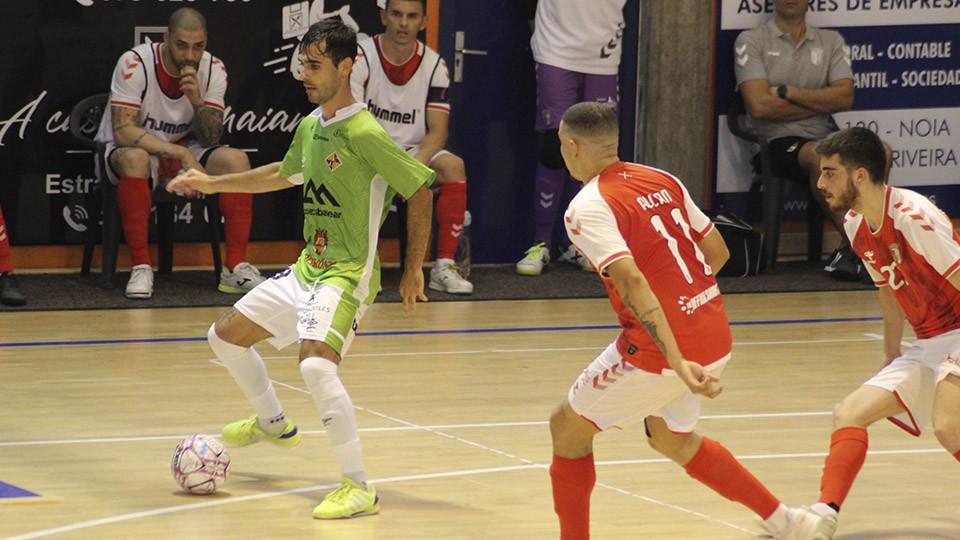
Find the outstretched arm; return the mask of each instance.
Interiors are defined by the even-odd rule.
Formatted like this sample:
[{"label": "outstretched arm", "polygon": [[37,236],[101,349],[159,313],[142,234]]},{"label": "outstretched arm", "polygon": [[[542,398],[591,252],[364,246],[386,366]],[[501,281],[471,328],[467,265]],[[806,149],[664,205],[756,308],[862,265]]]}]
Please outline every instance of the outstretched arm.
[{"label": "outstretched arm", "polygon": [[242,193],[262,193],[280,190],[294,186],[291,182],[279,174],[280,163],[276,162],[246,171],[216,176],[211,176],[196,170],[192,169],[183,174],[179,175],[168,183],[166,189],[170,192],[174,192],[180,195],[189,195],[195,192],[210,194],[223,192]]},{"label": "outstretched arm", "polygon": [[427,301],[424,291],[424,277],[422,268],[431,228],[432,216],[433,193],[428,186],[422,185],[407,201],[407,244],[404,256],[404,271],[400,284],[400,292],[403,303],[403,312],[407,315],[416,309],[416,300]]}]

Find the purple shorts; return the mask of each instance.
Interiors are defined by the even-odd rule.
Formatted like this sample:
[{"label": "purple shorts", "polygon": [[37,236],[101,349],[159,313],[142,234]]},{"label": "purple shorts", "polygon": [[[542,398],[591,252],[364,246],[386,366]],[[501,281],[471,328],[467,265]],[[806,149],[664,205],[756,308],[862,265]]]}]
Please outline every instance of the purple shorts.
[{"label": "purple shorts", "polygon": [[536,129],[540,131],[559,128],[560,120],[564,112],[571,106],[579,102],[592,101],[606,105],[611,108],[617,116],[619,112],[619,87],[617,75],[598,75],[581,73],[537,62],[536,66],[537,86],[537,110]]}]

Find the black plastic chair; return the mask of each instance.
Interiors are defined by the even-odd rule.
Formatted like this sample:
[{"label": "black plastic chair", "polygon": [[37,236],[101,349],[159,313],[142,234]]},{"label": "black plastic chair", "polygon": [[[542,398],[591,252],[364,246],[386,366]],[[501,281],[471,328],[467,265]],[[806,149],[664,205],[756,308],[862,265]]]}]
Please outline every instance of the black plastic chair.
[{"label": "black plastic chair", "polygon": [[727,127],[734,136],[759,146],[759,151],[761,170],[751,190],[757,189],[761,190],[763,231],[762,246],[762,255],[764,259],[764,269],[768,272],[774,272],[778,255],[780,226],[785,201],[791,192],[802,189],[808,194],[807,208],[808,261],[820,261],[822,254],[824,218],[823,210],[806,185],[773,174],[770,154],[767,140],[745,126],[747,113],[741,94],[736,91],[727,113]]},{"label": "black plastic chair", "polygon": [[[109,100],[109,92],[87,97],[75,105],[70,115],[70,133],[79,143],[93,151],[95,168],[98,179],[96,189],[88,191],[85,202],[91,216],[85,238],[81,275],[89,275],[95,246],[99,237],[102,245],[101,276],[102,286],[109,288],[113,286],[112,279],[116,272],[120,235],[122,229],[117,200],[117,186],[111,182],[106,174],[106,145],[94,139]],[[185,199],[158,189],[151,192],[157,215],[158,269],[160,273],[171,273],[173,264],[175,205]],[[203,199],[206,206],[210,225],[210,240],[213,258],[215,279],[219,280],[222,269],[222,261],[220,247],[220,223],[221,219],[217,195],[208,196]],[[99,221],[102,214],[102,227]]]}]

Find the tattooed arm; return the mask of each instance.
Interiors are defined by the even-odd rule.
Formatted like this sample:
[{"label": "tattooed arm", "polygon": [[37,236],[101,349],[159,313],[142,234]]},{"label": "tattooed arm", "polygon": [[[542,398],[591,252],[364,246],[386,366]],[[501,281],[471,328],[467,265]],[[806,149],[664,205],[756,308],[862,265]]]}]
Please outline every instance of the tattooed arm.
[{"label": "tattooed arm", "polygon": [[203,170],[201,165],[186,147],[163,141],[146,131],[139,124],[141,110],[135,108],[111,105],[112,124],[115,143],[117,147],[136,147],[144,150],[149,154],[156,157],[181,160],[186,169],[192,168]]},{"label": "tattooed arm", "polygon": [[223,131],[223,111],[216,108],[202,104],[194,107],[194,116],[192,124],[192,130],[198,142],[205,147],[210,147],[218,144]]},{"label": "tattooed arm", "polygon": [[613,281],[619,294],[625,305],[641,324],[664,355],[669,365],[693,393],[713,397],[719,394],[723,387],[712,384],[719,380],[703,370],[701,365],[686,360],[681,352],[658,299],[651,288],[645,276],[638,268],[633,258],[625,258],[615,261],[606,267],[606,271]]}]

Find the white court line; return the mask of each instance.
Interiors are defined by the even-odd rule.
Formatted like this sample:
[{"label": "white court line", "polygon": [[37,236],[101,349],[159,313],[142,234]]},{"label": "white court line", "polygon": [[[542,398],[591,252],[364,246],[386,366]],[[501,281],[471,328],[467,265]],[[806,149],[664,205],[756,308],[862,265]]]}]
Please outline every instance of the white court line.
[{"label": "white court line", "polygon": [[[358,428],[360,433],[382,432],[423,431],[432,432],[438,430],[502,428],[507,427],[538,427],[547,425],[549,421],[517,421],[507,422],[444,424],[423,426],[411,424],[393,427]],[[182,439],[185,435],[177,435],[144,436],[134,437],[104,437],[100,438],[12,441],[0,442],[0,447],[42,446],[49,445],[80,444],[125,443],[147,442]],[[700,420],[756,419],[801,417],[830,415],[831,411],[812,411],[810,412],[763,413],[707,415],[700,416]],[[300,430],[301,434],[308,435],[326,434],[325,430]],[[220,436],[215,433],[211,436]]]},{"label": "white court line", "polygon": [[[553,352],[602,350],[609,344],[607,340],[601,345],[586,347],[567,347],[500,349],[496,348],[480,349],[463,349],[443,351],[382,352],[372,353],[348,354],[346,358],[377,357],[400,357],[477,354],[520,353],[544,353]],[[873,334],[865,334],[866,338],[810,340],[753,341],[737,341],[732,344],[735,346],[776,345],[815,344],[840,343],[872,342],[883,337]],[[269,355],[262,355],[263,360],[288,360],[296,355],[283,356]]]}]

